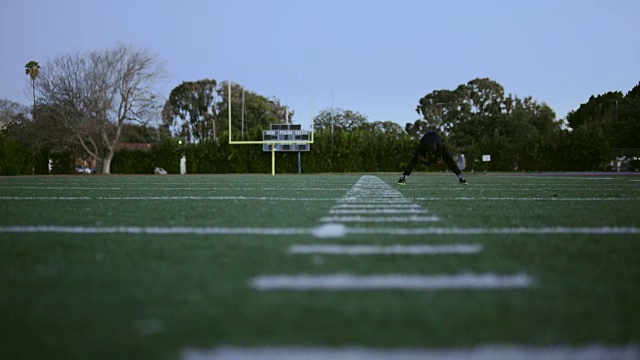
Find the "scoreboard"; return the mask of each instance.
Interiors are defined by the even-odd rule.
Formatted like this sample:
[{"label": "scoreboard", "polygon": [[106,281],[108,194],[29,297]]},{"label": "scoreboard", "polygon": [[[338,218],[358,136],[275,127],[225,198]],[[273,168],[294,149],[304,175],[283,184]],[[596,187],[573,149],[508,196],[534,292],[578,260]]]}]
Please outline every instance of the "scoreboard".
[{"label": "scoreboard", "polygon": [[[291,142],[289,143],[277,143],[275,144],[263,143],[263,152],[272,151],[272,146],[275,146],[274,151],[291,152],[310,151],[310,143],[304,143],[310,141],[310,131],[306,130],[302,130],[301,125],[297,124],[271,124],[270,130],[263,130],[263,141],[286,142]],[[302,142],[302,143],[294,143],[297,141]]]}]

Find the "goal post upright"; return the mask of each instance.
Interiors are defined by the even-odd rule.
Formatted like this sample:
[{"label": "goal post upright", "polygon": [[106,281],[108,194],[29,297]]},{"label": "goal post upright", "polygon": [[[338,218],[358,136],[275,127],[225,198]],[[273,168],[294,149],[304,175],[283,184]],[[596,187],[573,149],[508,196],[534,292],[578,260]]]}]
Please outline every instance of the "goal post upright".
[{"label": "goal post upright", "polygon": [[310,132],[310,140],[260,140],[262,141],[254,140],[256,141],[249,140],[235,141],[232,139],[232,135],[231,106],[231,82],[227,80],[228,92],[228,119],[229,145],[249,144],[253,144],[255,145],[259,144],[263,145],[265,144],[269,144],[271,149],[272,165],[272,176],[275,176],[275,159],[276,145],[279,144],[287,145],[291,145],[314,144],[314,135],[313,126]]}]

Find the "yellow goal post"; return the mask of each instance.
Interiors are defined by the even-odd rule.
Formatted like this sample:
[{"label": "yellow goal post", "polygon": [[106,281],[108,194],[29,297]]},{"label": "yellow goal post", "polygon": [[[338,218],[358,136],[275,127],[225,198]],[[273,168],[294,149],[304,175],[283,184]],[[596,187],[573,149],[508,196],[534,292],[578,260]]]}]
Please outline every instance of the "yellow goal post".
[{"label": "yellow goal post", "polygon": [[231,82],[227,80],[228,90],[228,104],[227,102],[228,110],[228,121],[229,143],[231,145],[241,145],[239,144],[248,145],[252,144],[255,145],[259,144],[262,145],[267,144],[271,146],[272,168],[272,175],[275,176],[275,160],[276,144],[314,144],[314,135],[313,126],[311,127],[310,136],[310,140],[260,140],[240,140],[242,141],[233,140],[232,133],[231,98]]}]

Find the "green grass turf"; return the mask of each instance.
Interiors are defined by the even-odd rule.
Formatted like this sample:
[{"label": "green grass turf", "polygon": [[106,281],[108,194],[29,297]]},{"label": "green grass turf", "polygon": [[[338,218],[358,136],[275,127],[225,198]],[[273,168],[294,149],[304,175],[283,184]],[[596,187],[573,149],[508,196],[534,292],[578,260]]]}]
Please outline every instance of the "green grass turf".
[{"label": "green grass turf", "polygon": [[[143,227],[314,228],[364,174],[342,175],[279,175],[2,177],[0,181],[0,329],[3,341],[0,358],[99,358],[174,359],[186,348],[207,348],[223,345],[253,346],[276,345],[403,347],[454,347],[493,344],[533,345],[640,344],[640,234],[425,235],[421,236],[355,235],[334,239],[319,239],[309,235],[248,235],[14,233],[5,230],[14,226]],[[640,227],[640,177],[599,174],[575,176],[548,175],[467,174],[470,186],[459,185],[454,175],[417,173],[410,177],[407,186],[396,186],[397,174],[374,174],[408,198],[442,220],[436,223],[346,224],[350,226],[409,228],[513,228]],[[247,283],[253,276],[275,274],[389,274],[526,273],[537,281],[533,288],[491,290],[294,292],[253,290]],[[457,243],[482,244],[482,252],[472,255],[411,256],[365,256],[289,255],[290,244],[337,244],[436,244]]]}]

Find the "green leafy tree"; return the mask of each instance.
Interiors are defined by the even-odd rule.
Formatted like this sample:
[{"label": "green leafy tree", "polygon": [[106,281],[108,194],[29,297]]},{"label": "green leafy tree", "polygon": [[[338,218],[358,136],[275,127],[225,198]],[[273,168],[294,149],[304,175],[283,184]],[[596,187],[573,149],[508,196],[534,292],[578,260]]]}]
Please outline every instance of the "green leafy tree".
[{"label": "green leafy tree", "polygon": [[[272,124],[287,123],[291,123],[293,119],[294,111],[290,110],[287,106],[281,104],[280,100],[274,97],[270,98],[258,94],[254,92],[245,90],[237,107],[240,111],[240,116],[234,119],[232,126],[239,126],[238,130],[242,130],[242,120],[244,117],[244,131],[247,132],[254,128],[267,129]],[[241,120],[239,123],[237,119]]]},{"label": "green leafy tree", "polygon": [[25,66],[25,74],[29,76],[31,80],[32,84],[33,98],[33,105],[35,109],[36,103],[36,97],[35,93],[36,89],[35,86],[35,82],[38,77],[39,76],[41,67],[38,62],[34,61],[29,61]]},{"label": "green leafy tree", "polygon": [[426,95],[420,99],[416,111],[418,114],[422,115],[422,119],[417,120],[412,124],[407,124],[405,130],[413,136],[420,137],[428,129],[436,130],[442,133],[447,133],[453,127],[455,114],[459,110],[460,96],[460,92],[443,89],[444,90],[436,90]]},{"label": "green leafy tree", "polygon": [[408,133],[415,137],[420,136],[428,129],[436,130],[445,135],[450,135],[457,124],[469,120],[472,116],[499,115],[502,111],[502,105],[504,101],[504,89],[500,84],[488,78],[477,78],[459,86],[454,90],[436,90],[426,95],[420,99],[415,111],[423,117],[412,124],[408,123],[405,128]]},{"label": "green leafy tree", "polygon": [[435,130],[440,132],[443,134],[445,133],[440,129],[444,129],[437,124],[430,121],[426,121],[423,119],[418,119],[413,123],[406,123],[405,128],[405,132],[415,140],[419,139],[423,136],[425,132]]},{"label": "green leafy tree", "polygon": [[624,114],[622,118],[626,120],[628,116],[623,94],[619,91],[615,91],[593,96],[585,103],[581,104],[577,110],[569,112],[566,118],[567,122],[571,129],[568,139],[571,147],[572,160],[571,166],[578,170],[602,170],[611,159],[611,149],[626,146],[624,138],[627,131],[620,123],[620,110],[622,109]]},{"label": "green leafy tree", "polygon": [[158,143],[161,138],[160,134],[159,129],[145,124],[140,124],[128,123],[124,125],[122,132],[121,139],[121,143],[147,143],[151,144]]},{"label": "green leafy tree", "polygon": [[[3,104],[8,103],[0,100],[0,114],[13,114],[9,116],[10,120],[3,132],[10,138],[21,145],[30,156],[30,163],[26,164],[30,170],[34,170],[36,174],[49,174],[49,160],[52,159],[54,163],[53,173],[71,173],[73,169],[73,161],[68,160],[75,152],[77,159],[86,155],[78,146],[74,146],[69,140],[69,134],[61,124],[61,119],[47,104],[37,104],[33,111],[29,107],[14,103],[7,109]],[[1,115],[0,119],[5,118],[6,115]]]},{"label": "green leafy tree", "polygon": [[559,161],[557,155],[561,129],[561,123],[556,120],[555,112],[547,105],[543,103],[539,104],[528,97],[522,107],[517,106],[511,115],[515,124],[513,141],[516,143],[518,154],[518,170],[527,171],[550,170],[558,167],[553,164]]},{"label": "green leafy tree", "polygon": [[[287,106],[282,104],[277,97],[269,98],[246,89],[239,84],[231,83],[231,123],[234,140],[262,140],[262,130],[269,128],[271,124],[291,123],[293,120],[294,112]],[[221,131],[228,131],[229,116],[228,112],[229,98],[229,84],[223,81],[217,89],[219,102],[216,107]],[[259,134],[259,138],[254,137]]]},{"label": "green leafy tree", "polygon": [[590,97],[587,103],[581,104],[577,110],[569,112],[567,119],[568,124],[573,130],[583,125],[594,123],[600,124],[605,128],[610,126],[614,121],[616,110],[622,101],[623,99],[623,94],[619,90],[614,92],[608,92],[604,94]]},{"label": "green leafy tree", "polygon": [[449,146],[454,152],[466,154],[472,168],[482,154],[492,154],[492,169],[513,170],[541,170],[552,165],[547,159],[552,157],[560,131],[560,122],[556,121],[554,112],[544,103],[540,104],[530,97],[520,98],[510,94],[505,96],[504,88],[498,83],[488,78],[477,78],[459,86],[454,90],[436,90],[420,99],[416,111],[424,117],[413,123],[408,123],[405,129],[412,138],[419,138],[428,130],[437,130],[448,139]]},{"label": "green leafy tree", "polygon": [[[610,134],[612,147],[619,148],[629,148],[636,149],[640,148],[640,82],[633,89],[628,92],[620,102],[616,104],[615,115]],[[639,152],[634,156],[640,156]]]},{"label": "green leafy tree", "polygon": [[569,170],[592,171],[602,171],[609,160],[610,145],[601,124],[592,121],[572,130],[568,136],[569,150],[569,155],[566,161]]},{"label": "green leafy tree", "polygon": [[28,122],[30,117],[29,114],[30,111],[28,107],[13,101],[6,99],[0,99],[0,131],[5,130],[15,125],[20,125],[24,124]]},{"label": "green leafy tree", "polygon": [[576,110],[569,113],[566,118],[568,124],[570,128],[564,135],[571,158],[565,161],[573,168],[577,170],[599,170],[603,168],[617,156],[639,156],[638,148],[640,148],[640,82],[625,95],[620,91],[612,91],[592,96]]},{"label": "green leafy tree", "polygon": [[472,114],[483,115],[498,115],[502,113],[501,105],[504,100],[504,88],[498,83],[488,78],[478,78],[468,82],[466,85],[459,87],[456,91],[464,102],[462,103],[468,106],[463,106],[464,110],[469,109]]},{"label": "green leafy tree", "polygon": [[313,122],[314,131],[353,131],[367,125],[368,123],[366,116],[358,112],[350,110],[345,110],[338,108],[327,108],[320,111],[318,115],[314,117]]},{"label": "green leafy tree", "polygon": [[164,120],[164,125],[189,143],[202,141],[213,138],[217,138],[216,129],[216,118],[217,114],[214,107],[217,82],[211,79],[205,79],[194,82],[184,82],[172,90],[165,106],[168,115]]},{"label": "green leafy tree", "polygon": [[4,133],[0,131],[0,175],[22,175],[31,174],[31,155],[26,148],[20,143],[9,137]]},{"label": "green leafy tree", "polygon": [[6,99],[0,99],[0,175],[8,175],[31,174],[33,153],[25,142],[29,139],[27,131],[31,122],[31,112],[29,107]]},{"label": "green leafy tree", "polygon": [[398,137],[405,133],[404,132],[401,126],[395,122],[391,121],[376,121],[372,123],[368,123],[362,126],[365,130],[375,133],[383,133]]}]

